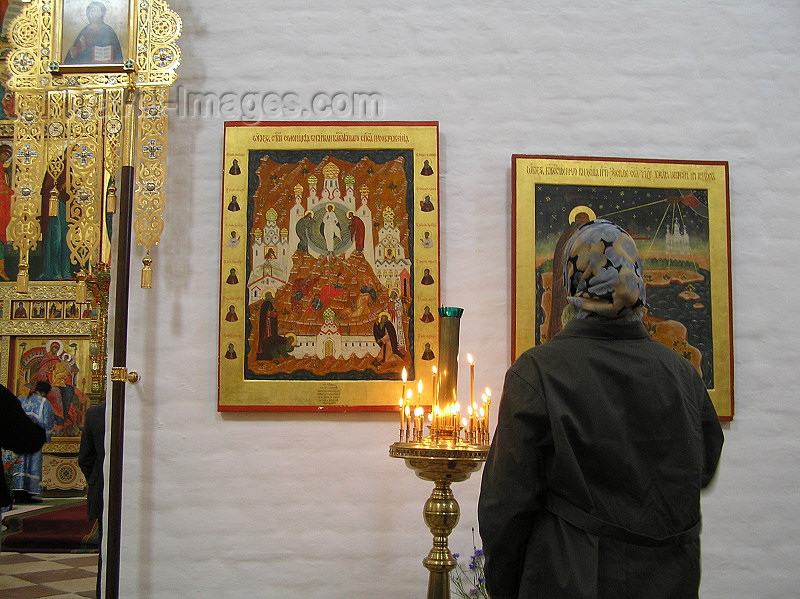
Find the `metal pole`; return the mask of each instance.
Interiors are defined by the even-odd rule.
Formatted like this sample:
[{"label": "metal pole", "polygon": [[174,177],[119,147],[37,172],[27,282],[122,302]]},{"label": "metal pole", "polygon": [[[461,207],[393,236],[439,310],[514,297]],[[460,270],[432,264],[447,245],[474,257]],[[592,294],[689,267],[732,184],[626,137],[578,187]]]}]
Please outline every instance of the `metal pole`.
[{"label": "metal pole", "polygon": [[[132,153],[135,136],[134,94],[130,91],[126,103],[126,127],[127,143],[125,164],[122,168],[118,218],[116,267],[113,358],[113,367],[125,368],[127,356],[128,312],[133,197],[135,178]],[[105,599],[119,599],[120,545],[122,498],[124,423],[127,380],[111,380],[112,411],[110,432],[109,469],[105,569],[106,569]]]}]

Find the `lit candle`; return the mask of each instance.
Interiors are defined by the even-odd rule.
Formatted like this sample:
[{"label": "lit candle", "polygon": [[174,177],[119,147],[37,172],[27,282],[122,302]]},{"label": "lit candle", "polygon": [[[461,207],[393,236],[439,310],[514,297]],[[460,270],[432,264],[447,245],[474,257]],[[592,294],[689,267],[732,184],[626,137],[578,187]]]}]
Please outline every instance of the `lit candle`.
[{"label": "lit candle", "polygon": [[420,406],[415,409],[415,440],[421,440],[422,426],[422,417],[424,412],[423,408]]},{"label": "lit candle", "polygon": [[474,390],[475,368],[475,363],[471,354],[467,353],[467,358],[469,363],[470,371],[470,403],[474,403]]},{"label": "lit candle", "polygon": [[488,445],[489,439],[489,418],[491,401],[491,397],[492,397],[490,388],[486,386],[485,391],[485,397],[484,404],[485,402],[486,420],[486,440]]},{"label": "lit candle", "polygon": [[481,444],[485,444],[484,439],[486,432],[485,411],[482,406],[479,411],[478,429],[479,431],[479,441]]},{"label": "lit candle", "polygon": [[410,406],[406,405],[404,409],[405,419],[405,432],[406,442],[410,441],[410,423],[411,417],[410,419],[411,413]]},{"label": "lit candle", "polygon": [[453,403],[453,427],[456,432],[460,424],[460,405],[457,401]]},{"label": "lit candle", "polygon": [[417,386],[418,402],[421,405],[423,405],[423,383],[422,379],[420,379]]},{"label": "lit candle", "polygon": [[405,397],[406,389],[407,375],[407,371],[405,367],[403,367],[401,375],[402,379],[402,390],[401,397]]}]

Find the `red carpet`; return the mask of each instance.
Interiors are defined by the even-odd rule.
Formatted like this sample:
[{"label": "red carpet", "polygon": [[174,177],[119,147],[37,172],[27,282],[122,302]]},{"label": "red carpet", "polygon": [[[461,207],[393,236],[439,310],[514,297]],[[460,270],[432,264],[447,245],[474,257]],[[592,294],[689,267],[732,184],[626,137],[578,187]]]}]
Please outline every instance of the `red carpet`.
[{"label": "red carpet", "polygon": [[92,553],[98,551],[98,521],[88,521],[85,501],[47,507],[5,517],[2,522],[8,529],[3,533],[2,544],[2,551],[26,553]]}]

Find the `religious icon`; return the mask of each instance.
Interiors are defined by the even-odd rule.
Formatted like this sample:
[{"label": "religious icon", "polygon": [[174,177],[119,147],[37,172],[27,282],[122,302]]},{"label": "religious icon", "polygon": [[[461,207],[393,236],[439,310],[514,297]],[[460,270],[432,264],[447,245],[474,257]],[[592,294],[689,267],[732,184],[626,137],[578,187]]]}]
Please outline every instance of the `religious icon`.
[{"label": "religious icon", "polygon": [[237,353],[236,355],[235,347],[233,343],[229,343],[228,346],[225,356],[226,359],[233,360],[237,358]]},{"label": "religious icon", "polygon": [[235,231],[231,231],[228,240],[228,247],[232,248],[232,249],[237,247],[239,243],[240,239],[240,235]]},{"label": "religious icon", "polygon": [[[293,350],[293,340],[287,335],[280,335],[278,327],[278,314],[274,306],[274,298],[272,292],[266,291],[259,312],[259,324],[260,336],[258,347],[257,359],[262,361],[273,360],[283,357],[287,357]],[[315,310],[321,309],[321,302],[319,294],[315,294],[311,307]]]},{"label": "religious icon", "polygon": [[323,215],[322,222],[321,228],[323,236],[325,240],[325,245],[328,252],[332,254],[335,246],[335,238],[342,239],[340,223],[336,215],[335,208],[333,204],[330,203],[326,205],[324,217]]},{"label": "religious icon", "polygon": [[423,276],[420,282],[421,282],[422,285],[432,285],[434,284],[434,280],[432,276],[429,268],[425,268],[423,272]]},{"label": "religious icon", "polygon": [[62,47],[61,64],[66,65],[122,64],[125,60],[125,50],[128,41],[129,5],[127,0],[108,0],[87,2],[83,0],[63,0],[62,25],[61,33]]},{"label": "religious icon", "polygon": [[44,302],[38,300],[32,301],[31,312],[31,319],[44,319],[46,315],[45,310]]},{"label": "religious icon", "polygon": [[421,175],[425,176],[429,176],[434,174],[434,171],[430,164],[429,160],[426,159],[420,172]]},{"label": "religious icon", "polygon": [[13,319],[28,319],[28,313],[26,303],[22,301],[15,302],[15,307],[13,313]]},{"label": "religious icon", "polygon": [[239,283],[238,277],[236,273],[236,269],[235,268],[231,268],[229,272],[229,274],[226,280],[226,283],[230,285],[235,285]]},{"label": "religious icon", "polygon": [[239,165],[238,159],[232,159],[232,164],[228,172],[232,175],[240,175],[241,173],[241,169]]},{"label": "religious icon", "polygon": [[236,195],[232,195],[230,202],[228,204],[227,209],[232,212],[239,211],[240,207]]},{"label": "religious icon", "polygon": [[8,139],[8,143],[0,143],[0,164],[2,167],[2,172],[0,172],[0,279],[6,281],[10,280],[10,276],[6,272],[6,266],[5,262],[6,254],[12,252],[13,247],[7,234],[7,230],[11,219],[11,204],[13,193],[12,184],[13,156],[12,141]]},{"label": "religious icon", "polygon": [[51,301],[48,308],[47,317],[49,319],[61,319],[63,315],[63,303],[60,301]]},{"label": "religious icon", "polygon": [[350,219],[349,227],[350,235],[350,239],[353,243],[355,247],[355,251],[362,254],[364,250],[365,236],[366,232],[363,220],[352,210],[347,212],[347,218]]},{"label": "religious icon", "polygon": [[[438,228],[437,211],[422,213],[418,166],[421,162],[416,147],[423,147],[426,157],[436,157],[436,134],[434,126],[339,124],[335,135],[328,124],[243,126],[236,123],[226,123],[224,199],[236,194],[241,211],[231,212],[227,198],[222,205],[223,232],[222,278],[234,268],[243,287],[221,286],[221,356],[236,333],[237,363],[221,360],[219,409],[234,405],[266,410],[278,406],[308,409],[308,401],[327,408],[395,409],[394,384],[400,384],[403,368],[413,376],[423,350],[419,329],[426,328],[426,341],[438,348],[438,333],[413,316],[416,301],[435,306],[439,301],[437,254],[425,258],[430,284],[421,286],[422,268],[415,261],[423,231],[433,240]],[[272,140],[298,131],[331,138],[325,147],[300,143],[272,148]],[[424,193],[438,198],[436,176],[426,179]],[[343,134],[359,141],[352,148],[339,146]],[[232,231],[243,231],[240,244],[231,244]],[[239,169],[242,179],[231,177]]]},{"label": "religious icon", "polygon": [[426,195],[424,199],[420,203],[420,208],[422,212],[430,212],[434,210],[434,205],[431,199],[430,195]]},{"label": "religious icon", "polygon": [[647,301],[642,321],[652,337],[686,358],[700,373],[721,418],[732,418],[732,395],[729,268],[727,163],[539,156],[514,156],[514,229],[516,246],[512,255],[514,279],[514,329],[512,358],[532,346],[550,341],[562,328],[561,316],[566,304],[563,253],[573,235],[587,222],[605,217],[623,227],[634,239],[643,262]]},{"label": "religious icon", "polygon": [[[255,338],[246,347],[246,373],[274,376],[323,377],[326,372],[350,379],[395,377],[412,365],[408,347],[415,328],[407,316],[410,294],[411,252],[407,213],[415,207],[408,200],[410,151],[374,153],[369,151],[354,153],[297,152],[294,158],[286,151],[276,161],[270,152],[253,152],[250,159],[259,165],[259,185],[255,187],[250,229],[254,231],[248,279],[251,321]],[[333,352],[337,358],[307,365],[307,360],[320,352]],[[286,193],[267,194],[276,180],[285,181]],[[306,340],[313,334],[313,346]],[[365,177],[360,182],[354,173]],[[384,195],[375,198],[377,189]]]},{"label": "religious icon", "polygon": [[0,41],[5,42],[9,42],[9,32],[10,26],[13,21],[21,12],[22,8],[21,3],[8,0],[2,0],[0,3]]},{"label": "religious icon", "polygon": [[429,343],[425,343],[424,351],[423,352],[422,356],[422,360],[426,360],[426,361],[435,359],[435,355],[431,348],[431,344]]},{"label": "religious icon", "polygon": [[402,353],[398,346],[397,336],[397,332],[393,324],[389,319],[389,312],[383,312],[379,315],[379,319],[373,324],[373,334],[376,341],[380,347],[377,357],[373,362],[374,365],[378,366],[391,360],[396,360],[402,358]]},{"label": "religious icon", "polygon": [[425,323],[429,323],[434,321],[434,317],[431,311],[430,306],[426,305],[423,309],[423,314],[420,318],[421,321]]},{"label": "religious icon", "polygon": [[64,316],[65,319],[76,319],[80,317],[80,312],[77,305],[74,301],[68,301],[65,303]]},{"label": "religious icon", "polygon": [[425,231],[420,241],[423,248],[429,249],[433,247],[433,240],[430,235],[430,231]]},{"label": "religious icon", "polygon": [[19,362],[14,366],[17,395],[27,395],[38,381],[48,381],[53,387],[46,397],[53,407],[55,416],[54,437],[74,437],[79,435],[84,423],[85,412],[89,405],[89,399],[84,388],[91,372],[89,346],[89,338],[65,338],[17,337],[16,342],[16,355],[20,356]]},{"label": "religious icon", "polygon": [[8,88],[8,83],[10,76],[10,74],[7,69],[0,69],[0,99],[0,120],[10,120],[16,118],[16,111],[15,92]]}]

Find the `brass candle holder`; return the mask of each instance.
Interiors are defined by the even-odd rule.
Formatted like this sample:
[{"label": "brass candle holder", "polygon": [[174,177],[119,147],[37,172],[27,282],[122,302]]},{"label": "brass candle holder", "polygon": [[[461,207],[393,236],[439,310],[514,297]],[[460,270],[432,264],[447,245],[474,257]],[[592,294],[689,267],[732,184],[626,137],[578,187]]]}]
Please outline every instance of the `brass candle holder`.
[{"label": "brass candle holder", "polygon": [[[456,383],[458,362],[459,320],[463,312],[462,308],[440,307],[440,357],[437,383],[433,391],[434,402],[428,436],[423,436],[423,418],[413,414],[413,435],[409,420],[404,415],[404,404],[400,402],[401,419],[400,440],[389,447],[389,456],[404,459],[407,465],[420,478],[434,483],[434,488],[423,509],[423,517],[433,536],[433,546],[422,563],[429,572],[427,599],[450,599],[450,572],[457,564],[448,547],[448,538],[460,519],[460,508],[450,487],[452,483],[467,480],[473,472],[478,471],[486,459],[489,449],[488,422],[488,400],[486,407],[487,415],[481,426],[474,426],[471,409],[469,425],[464,426],[459,417]],[[479,435],[475,432],[479,429],[484,431]]]}]

